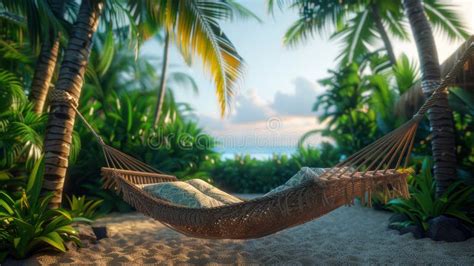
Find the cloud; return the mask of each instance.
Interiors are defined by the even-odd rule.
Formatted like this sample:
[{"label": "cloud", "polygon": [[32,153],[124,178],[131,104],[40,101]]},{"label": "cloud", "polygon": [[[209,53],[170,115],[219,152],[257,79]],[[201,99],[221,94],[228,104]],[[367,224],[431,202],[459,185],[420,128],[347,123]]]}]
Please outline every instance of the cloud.
[{"label": "cloud", "polygon": [[[250,90],[245,93],[238,95],[235,100],[236,104],[232,114],[226,118],[222,118],[210,116],[200,116],[199,123],[209,133],[218,139],[221,147],[264,147],[295,146],[302,135],[310,130],[323,127],[325,126],[318,122],[312,109],[313,104],[320,93],[316,88],[316,84],[303,78],[298,78],[293,81],[295,88],[292,93],[277,92],[272,101],[266,101],[259,96],[255,90]],[[329,139],[317,135],[308,140],[307,144],[316,145]]]},{"label": "cloud", "polygon": [[246,94],[239,95],[236,99],[236,106],[232,116],[231,114],[231,122],[236,123],[248,123],[265,120],[275,115],[275,111],[273,111],[271,107],[264,100],[260,98],[254,90],[251,90]]},{"label": "cloud", "polygon": [[314,112],[312,112],[312,108],[317,97],[319,93],[317,89],[315,84],[306,79],[300,77],[294,80],[295,89],[294,93],[286,93],[278,91],[275,95],[271,108],[281,115],[306,116],[314,116]]},{"label": "cloud", "polygon": [[278,91],[274,96],[273,101],[267,102],[260,97],[255,90],[249,90],[247,93],[238,95],[235,100],[236,104],[234,111],[230,117],[230,121],[233,123],[250,123],[267,120],[272,117],[295,116],[314,117],[315,113],[311,111],[317,96],[320,94],[316,88],[316,84],[306,79],[300,77],[293,81],[294,87],[294,92],[288,93]]},{"label": "cloud", "polygon": [[[219,118],[205,117],[201,117],[199,121],[201,126],[205,127],[205,131],[215,137],[218,143],[218,147],[223,148],[267,148],[290,147],[295,147],[299,139],[302,135],[310,130],[323,127],[323,125],[319,124],[316,119],[311,117],[291,116],[286,116],[279,118],[274,118],[267,120],[256,121],[251,123],[234,123],[228,120],[220,120]],[[317,145],[324,141],[328,141],[328,139],[317,135],[308,140],[305,144]]]}]

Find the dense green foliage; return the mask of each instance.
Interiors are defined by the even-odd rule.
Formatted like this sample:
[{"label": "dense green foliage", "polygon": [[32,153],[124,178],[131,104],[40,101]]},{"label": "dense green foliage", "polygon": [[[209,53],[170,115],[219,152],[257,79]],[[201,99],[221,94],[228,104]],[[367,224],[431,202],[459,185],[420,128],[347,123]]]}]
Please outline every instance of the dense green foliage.
[{"label": "dense green foliage", "polygon": [[[181,178],[197,176],[201,176],[203,164],[208,160],[215,157],[216,153],[212,150],[215,140],[203,133],[193,118],[192,109],[186,103],[177,103],[174,99],[173,93],[170,89],[164,103],[163,113],[165,117],[163,125],[157,128],[153,128],[153,115],[156,98],[155,90],[158,86],[159,81],[154,66],[155,60],[139,56],[135,61],[134,55],[126,46],[118,45],[113,48],[112,57],[105,58],[98,45],[96,45],[87,73],[83,96],[81,98],[80,110],[84,115],[86,119],[101,136],[105,143],[137,158],[160,170],[174,174]],[[77,130],[81,140],[81,150],[76,164],[71,167],[69,180],[65,190],[70,193],[91,195],[105,200],[100,208],[102,212],[109,212],[113,210],[126,211],[131,209],[114,193],[101,189],[100,168],[106,165],[101,148],[96,138],[83,123],[78,122]],[[187,89],[198,90],[192,78],[181,72],[172,71],[169,76],[169,84],[181,89]],[[107,42],[108,36],[99,35],[99,42]],[[100,66],[104,60],[111,60],[104,66]]]},{"label": "dense green foliage", "polygon": [[232,159],[216,161],[210,168],[209,173],[216,185],[228,191],[240,193],[265,193],[278,186],[281,185],[294,175],[301,167],[306,166],[326,168],[332,166],[339,161],[340,156],[339,151],[327,143],[323,143],[319,149],[311,148],[299,148],[290,158],[286,155],[274,155],[272,159],[258,160],[248,155],[239,155]]},{"label": "dense green foliage", "polygon": [[60,209],[48,210],[47,205],[51,197],[47,196],[43,198],[35,200],[29,199],[25,196],[16,201],[4,192],[0,192],[0,260],[6,256],[10,255],[16,258],[23,258],[38,250],[49,249],[65,252],[64,242],[69,241],[80,243],[76,231],[71,224],[74,220],[67,211]]},{"label": "dense green foliage", "polygon": [[474,186],[468,186],[459,182],[452,184],[446,192],[441,197],[436,197],[435,188],[435,182],[432,177],[431,172],[431,165],[427,159],[423,163],[420,174],[413,176],[410,181],[410,198],[406,199],[394,199],[389,202],[388,209],[407,216],[408,220],[404,222],[397,222],[392,225],[404,227],[411,225],[418,225],[426,231],[430,227],[428,223],[430,219],[443,215],[448,215],[457,218],[470,225],[474,225],[473,217],[468,216],[467,211],[474,208],[474,200],[473,196],[474,190]]},{"label": "dense green foliage", "polygon": [[67,200],[69,205],[68,209],[69,209],[72,217],[77,218],[85,218],[84,222],[91,222],[99,217],[101,215],[97,211],[101,204],[102,204],[103,200],[99,200],[87,199],[86,196],[77,196],[73,195],[72,198],[68,197],[67,196]]},{"label": "dense green foliage", "polygon": [[[37,114],[32,111],[32,105],[27,99],[19,77],[4,70],[0,76],[0,80],[2,92],[0,97],[0,189],[11,191],[13,198],[19,198],[28,180],[28,174],[41,157],[43,152],[43,145],[44,133],[46,122],[46,116]],[[80,147],[80,138],[74,131],[70,159],[73,164],[77,158]]]},{"label": "dense green foliage", "polygon": [[[299,11],[298,19],[288,28],[283,40],[286,45],[294,45],[303,43],[316,35],[328,35],[330,39],[340,41],[342,49],[338,57],[343,65],[353,62],[357,57],[369,54],[372,48],[377,46],[383,37],[382,32],[384,30],[390,39],[409,40],[409,32],[408,25],[401,0],[347,0],[343,1],[325,0],[267,0],[270,11],[277,5],[282,10],[287,7]],[[426,14],[430,21],[431,25],[450,39],[465,39],[468,35],[468,31],[456,10],[451,5],[439,0],[425,0],[423,3]],[[386,51],[394,48],[389,48],[391,40],[383,40]],[[377,24],[379,19],[382,26]]]},{"label": "dense green foliage", "polygon": [[[330,77],[319,81],[321,85],[326,88],[326,92],[319,97],[314,106],[313,111],[323,111],[322,115],[317,118],[328,125],[325,129],[309,132],[302,137],[301,142],[314,133],[319,133],[333,139],[344,156],[349,156],[395,128],[402,123],[402,119],[393,115],[394,105],[400,94],[405,91],[416,82],[417,75],[406,74],[417,69],[403,55],[394,70],[379,67],[387,60],[376,52],[366,57],[360,58],[357,63],[353,63],[334,71],[329,71]],[[403,85],[398,86],[396,80]]]},{"label": "dense green foliage", "polygon": [[[304,135],[296,152],[290,156],[277,155],[265,160],[257,160],[248,155],[238,155],[231,159],[222,159],[214,149],[216,140],[199,128],[190,104],[176,102],[172,91],[187,89],[197,93],[197,85],[191,77],[170,67],[160,127],[152,126],[160,78],[156,70],[162,63],[159,59],[140,54],[137,45],[153,36],[158,37],[164,27],[179,42],[178,47],[188,64],[191,54],[200,56],[213,79],[222,112],[225,110],[242,74],[243,60],[219,26],[218,21],[254,15],[234,1],[180,1],[158,1],[161,8],[149,8],[155,1],[107,1],[101,26],[95,35],[79,105],[80,111],[106,143],[162,171],[176,175],[179,179],[202,178],[228,191],[238,193],[264,193],[284,183],[302,167],[330,167],[400,125],[406,118],[394,113],[394,107],[399,98],[418,82],[420,76],[416,65],[403,55],[394,63],[389,60],[385,49],[372,50],[375,41],[379,36],[371,9],[376,3],[389,34],[400,39],[407,39],[407,31],[400,1],[322,1],[308,0],[288,1],[301,12],[299,20],[288,30],[285,41],[289,45],[303,41],[315,33],[333,28],[331,36],[343,42],[340,64],[318,83],[326,90],[316,101],[313,111],[324,112],[318,119],[327,124],[327,128],[310,132]],[[42,249],[65,251],[65,241],[78,241],[77,233],[70,224],[74,222],[90,222],[104,212],[132,210],[116,193],[102,189],[100,168],[106,165],[96,138],[84,124],[77,119],[68,166],[68,176],[65,191],[70,197],[63,209],[49,210],[47,206],[51,196],[41,195],[43,146],[47,115],[34,113],[28,95],[40,44],[53,32],[61,32],[61,46],[65,44],[77,10],[77,1],[67,1],[65,19],[59,19],[50,12],[44,1],[11,1],[6,5],[0,3],[0,136],[0,262],[7,254],[20,259]],[[474,170],[474,98],[472,93],[461,88],[451,88],[450,103],[455,112],[457,154],[462,182],[456,183],[441,197],[435,197],[434,184],[428,163],[410,181],[411,199],[393,199],[387,207],[393,211],[405,214],[410,219],[400,226],[415,224],[426,229],[428,220],[443,214],[453,216],[472,224]],[[456,13],[436,0],[424,1],[431,23],[453,39],[467,36],[464,28]],[[430,155],[430,138],[428,123],[423,123],[419,128],[412,157]],[[305,147],[304,140],[315,132],[332,139],[335,144],[324,143],[315,148]],[[317,3],[322,8],[309,10],[308,3]],[[57,78],[57,66],[52,84]],[[378,195],[378,199],[384,199],[386,195]]]},{"label": "dense green foliage", "polygon": [[48,209],[48,204],[51,199],[51,195],[40,196],[40,191],[44,165],[40,159],[34,165],[25,187],[19,199],[14,199],[6,191],[0,191],[0,262],[8,255],[18,258],[23,258],[39,250],[48,249],[64,252],[66,251],[64,243],[68,241],[73,241],[79,244],[80,242],[76,231],[71,224],[76,221],[80,221],[84,220],[81,216],[73,217],[69,211],[62,209]]}]

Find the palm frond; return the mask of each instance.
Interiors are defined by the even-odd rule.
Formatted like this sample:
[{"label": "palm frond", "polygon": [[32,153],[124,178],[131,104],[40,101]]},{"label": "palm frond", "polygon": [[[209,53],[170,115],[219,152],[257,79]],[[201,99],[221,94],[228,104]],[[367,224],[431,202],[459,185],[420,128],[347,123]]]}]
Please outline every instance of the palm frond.
[{"label": "palm frond", "polygon": [[408,25],[406,21],[406,20],[403,19],[403,13],[399,14],[394,13],[390,12],[387,12],[383,18],[388,30],[391,34],[399,39],[404,41],[409,40],[410,36],[408,29]]},{"label": "palm frond", "polygon": [[308,21],[304,18],[300,18],[294,22],[288,29],[285,33],[283,39],[284,46],[288,46],[292,47],[298,44],[304,43],[309,39],[313,37],[318,31],[319,26],[318,26],[316,21],[312,20]]},{"label": "palm frond", "polygon": [[0,114],[1,114],[9,110],[17,110],[20,106],[26,102],[26,98],[24,94],[23,89],[19,80],[14,74],[9,72],[5,70],[0,69]]},{"label": "palm frond", "polygon": [[189,88],[196,94],[200,91],[197,84],[195,80],[191,76],[186,73],[182,72],[177,72],[173,71],[175,72],[171,72],[169,76],[170,80],[178,85],[182,86],[184,88]]},{"label": "palm frond", "polygon": [[243,20],[247,19],[251,19],[255,20],[260,23],[263,21],[253,12],[249,9],[237,2],[233,0],[227,0],[225,1],[227,8],[228,6],[228,18],[232,20],[237,19],[243,19]]},{"label": "palm frond", "polygon": [[[220,106],[222,116],[230,104],[231,99],[238,82],[242,75],[243,67],[243,60],[237,52],[234,46],[223,32],[216,20],[220,11],[214,11],[219,5],[212,5],[214,9],[210,8],[206,1],[199,2],[193,1],[180,1],[176,10],[175,4],[168,4],[167,21],[167,27],[173,29],[173,36],[176,41],[183,48],[187,50],[192,54],[197,55],[201,58],[205,67],[212,74]],[[179,1],[172,1],[173,3]]]},{"label": "palm frond", "polygon": [[331,38],[336,39],[342,40],[342,46],[343,48],[340,55],[337,57],[341,59],[341,63],[344,64],[351,63],[357,55],[366,54],[370,49],[370,44],[374,41],[377,34],[374,28],[374,24],[368,10],[364,10],[356,14],[356,16],[350,20],[346,26],[341,30],[336,32]]},{"label": "palm frond", "polygon": [[350,11],[356,11],[360,10],[360,5],[355,2],[350,1],[347,5],[337,2],[329,0],[321,0],[315,1],[302,0],[298,1],[288,1],[292,8],[298,8],[300,15],[298,20],[293,23],[284,35],[284,42],[286,45],[293,46],[299,43],[302,43],[317,33],[324,34],[333,29],[340,31],[347,22],[348,15]]},{"label": "palm frond", "polygon": [[430,22],[438,32],[445,34],[449,39],[454,40],[460,39],[463,40],[469,37],[468,29],[461,19],[461,17],[451,5],[442,3],[438,0],[428,0],[422,2],[427,16]]},{"label": "palm frond", "polygon": [[25,18],[30,42],[32,46],[36,50],[38,50],[41,43],[49,40],[52,31],[56,35],[58,31],[66,32],[64,25],[64,21],[54,13],[48,1],[32,0],[5,0],[1,3],[4,10],[16,15]]},{"label": "palm frond", "polygon": [[293,6],[299,3],[299,2],[303,2],[300,0],[267,0],[267,12],[271,14],[273,14],[275,9],[279,8],[277,9],[283,10],[285,6]]},{"label": "palm frond", "polygon": [[401,95],[407,91],[415,85],[420,79],[420,72],[417,65],[415,61],[411,61],[406,54],[402,54],[400,58],[398,59],[396,64],[393,69],[394,75],[398,85],[399,94]]}]

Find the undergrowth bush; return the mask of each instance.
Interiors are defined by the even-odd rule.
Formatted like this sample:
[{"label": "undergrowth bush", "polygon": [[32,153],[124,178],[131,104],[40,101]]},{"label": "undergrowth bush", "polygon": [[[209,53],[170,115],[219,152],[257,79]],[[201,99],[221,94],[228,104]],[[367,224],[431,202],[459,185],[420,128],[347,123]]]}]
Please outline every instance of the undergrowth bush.
[{"label": "undergrowth bush", "polygon": [[431,164],[427,158],[423,163],[423,166],[420,173],[409,179],[410,198],[406,199],[397,198],[389,201],[388,206],[389,210],[405,215],[408,219],[403,222],[392,223],[393,226],[404,227],[411,225],[416,225],[426,231],[429,227],[429,220],[436,217],[443,215],[454,217],[474,227],[473,217],[470,217],[469,211],[474,208],[474,186],[470,186],[458,181],[454,183],[448,188],[444,194],[439,197],[436,196],[436,189],[435,182],[431,174]]},{"label": "undergrowth bush", "polygon": [[0,263],[8,256],[20,259],[30,255],[41,250],[53,250],[62,252],[66,252],[65,242],[69,241],[73,241],[80,244],[77,231],[72,227],[72,223],[78,221],[84,221],[83,217],[74,217],[68,210],[62,209],[49,209],[48,205],[52,198],[52,194],[44,196],[40,196],[44,165],[43,160],[39,160],[35,164],[30,174],[25,188],[22,192],[22,196],[17,200],[5,191],[0,191]]},{"label": "undergrowth bush", "polygon": [[265,193],[287,181],[290,178],[303,166],[324,168],[333,166],[339,159],[339,155],[336,148],[327,143],[323,143],[320,148],[300,148],[292,156],[282,155],[274,155],[272,158],[264,160],[258,160],[248,155],[239,155],[232,159],[221,160],[216,162],[209,170],[209,174],[216,185],[228,191],[238,193]]}]

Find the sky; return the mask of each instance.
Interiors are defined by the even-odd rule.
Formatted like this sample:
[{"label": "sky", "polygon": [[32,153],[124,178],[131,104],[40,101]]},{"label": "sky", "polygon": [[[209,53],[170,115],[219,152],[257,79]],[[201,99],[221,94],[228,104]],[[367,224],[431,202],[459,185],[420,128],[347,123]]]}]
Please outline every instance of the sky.
[{"label": "sky", "polygon": [[[272,16],[267,13],[266,0],[242,0],[238,2],[254,12],[262,20],[262,24],[252,20],[221,23],[222,28],[245,61],[245,70],[243,80],[231,111],[227,116],[221,118],[214,87],[208,73],[204,71],[199,61],[195,61],[192,67],[187,67],[178,51],[173,47],[170,51],[170,71],[184,71],[191,75],[197,82],[199,89],[198,96],[189,90],[173,86],[177,101],[190,103],[194,109],[200,124],[206,132],[214,136],[221,142],[220,147],[224,150],[254,149],[251,153],[258,153],[255,149],[265,152],[278,152],[283,147],[295,147],[298,140],[307,131],[324,127],[316,118],[316,113],[312,111],[312,107],[317,98],[324,90],[316,81],[328,76],[328,69],[335,69],[340,44],[334,41],[329,41],[327,36],[317,36],[305,43],[291,48],[284,47],[282,39],[285,32],[298,16],[297,11],[288,9],[281,12],[277,9]],[[458,9],[469,31],[474,33],[474,0],[445,0]],[[435,31],[439,57],[441,62],[445,59],[460,45],[461,41],[451,42]],[[412,42],[393,41],[396,55],[405,54],[417,61],[416,45]],[[145,44],[143,48],[144,54],[161,56],[162,46],[153,40]],[[308,140],[308,144],[316,145],[322,141],[329,140],[316,136]]]}]

